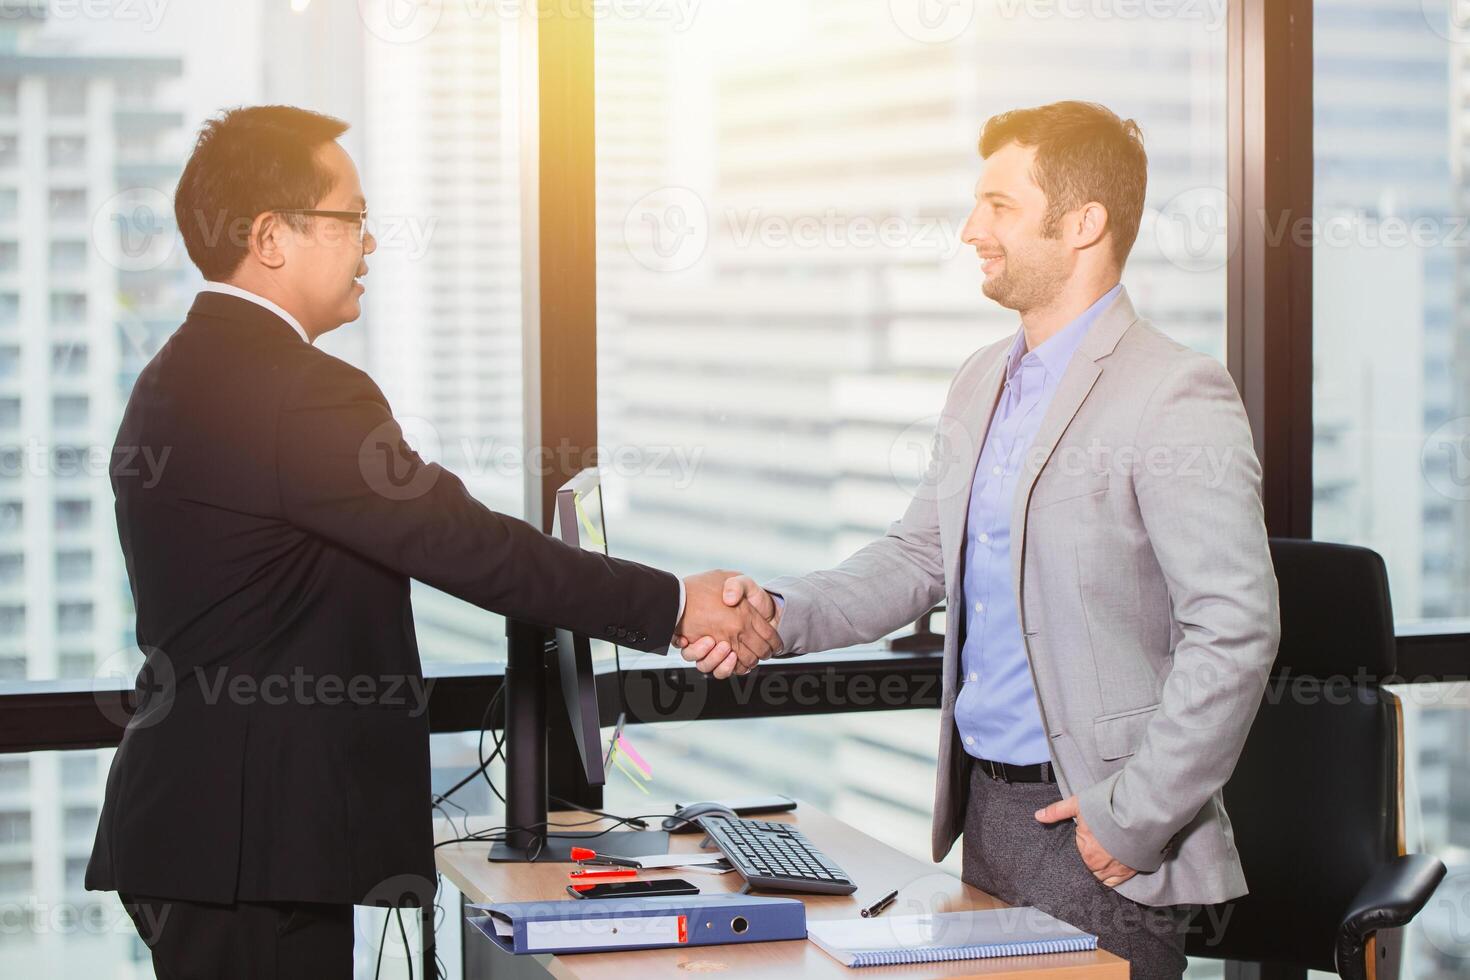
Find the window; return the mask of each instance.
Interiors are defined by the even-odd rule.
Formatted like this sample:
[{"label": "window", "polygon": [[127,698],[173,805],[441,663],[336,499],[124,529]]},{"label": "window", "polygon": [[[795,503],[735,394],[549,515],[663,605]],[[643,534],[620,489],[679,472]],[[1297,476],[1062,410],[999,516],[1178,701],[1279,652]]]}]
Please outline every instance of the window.
[{"label": "window", "polygon": [[52,292],[50,299],[50,314],[52,325],[63,327],[85,325],[87,313],[87,298],[84,293],[70,292]]},{"label": "window", "polygon": [[9,553],[0,555],[0,585],[13,585],[23,581],[24,563],[24,556],[20,554]]},{"label": "window", "polygon": [[1395,615],[1402,621],[1470,616],[1470,315],[1466,301],[1465,184],[1460,173],[1462,130],[1468,119],[1460,93],[1467,78],[1463,49],[1449,41],[1447,6],[1410,0],[1388,0],[1371,5],[1323,0],[1315,5],[1314,368],[1314,538],[1368,545],[1383,555],[1388,566]]},{"label": "window", "polygon": [[[18,293],[0,292],[0,327],[8,327],[16,325],[19,319],[20,303],[20,297]],[[4,259],[4,247],[0,245],[0,262]]]},{"label": "window", "polygon": [[5,849],[8,845],[29,844],[31,836],[31,824],[29,812],[0,811],[0,849]]},{"label": "window", "polygon": [[14,117],[18,111],[18,96],[19,88],[18,81],[14,79],[2,79],[0,83],[0,117]]},{"label": "window", "polygon": [[706,3],[686,31],[654,18],[599,20],[597,43],[599,424],[612,551],[683,572],[726,566],[762,577],[830,565],[877,536],[902,512],[920,470],[950,379],[971,351],[1014,334],[1019,320],[983,296],[975,255],[959,238],[982,165],[976,144],[985,119],[1002,110],[1086,94],[1141,124],[1150,161],[1146,215],[1123,279],[1137,307],[1180,342],[1224,358],[1225,250],[1196,249],[1196,212],[1219,204],[1226,175],[1225,30],[1197,18],[1110,18],[987,11],[953,32],[896,27],[881,4]]},{"label": "window", "polygon": [[55,505],[56,519],[56,529],[63,532],[68,531],[84,530],[89,527],[91,514],[91,502],[87,500],[58,500]]},{"label": "window", "polygon": [[54,425],[71,427],[76,426],[85,426],[89,418],[89,399],[85,396],[64,395],[54,397],[52,401],[52,420]]},{"label": "window", "polygon": [[82,189],[65,188],[51,190],[48,196],[49,212],[53,220],[78,220],[87,218],[86,190]]},{"label": "window", "polygon": [[12,796],[26,792],[29,785],[29,762],[24,758],[17,758],[9,756],[0,757],[0,795],[7,795]]},{"label": "window", "polygon": [[72,634],[88,632],[93,628],[93,608],[91,603],[62,603],[57,606],[57,624],[58,632],[64,634]]},{"label": "window", "polygon": [[86,269],[87,249],[86,243],[78,241],[55,241],[50,244],[49,259],[49,267],[52,272],[79,272]]},{"label": "window", "polygon": [[86,155],[86,141],[84,137],[76,136],[50,136],[47,141],[48,164],[53,167],[79,167],[85,163]]},{"label": "window", "polygon": [[19,158],[19,137],[9,134],[0,134],[0,168],[13,167],[17,165]]},{"label": "window", "polygon": [[91,577],[92,571],[92,556],[90,551],[64,551],[58,553],[56,563],[56,575],[59,583],[73,583],[83,581]]},{"label": "window", "polygon": [[0,222],[6,222],[13,221],[17,217],[19,197],[17,189],[12,187],[0,187]]},{"label": "window", "polygon": [[10,899],[14,899],[22,896],[31,889],[32,873],[31,864],[27,861],[2,861],[0,865],[0,895]]},{"label": "window", "polygon": [[87,374],[88,348],[84,343],[74,344],[58,344],[52,346],[52,366],[53,374],[59,377],[77,377]]},{"label": "window", "polygon": [[18,270],[19,263],[19,248],[17,242],[0,242],[0,273],[12,273]]}]

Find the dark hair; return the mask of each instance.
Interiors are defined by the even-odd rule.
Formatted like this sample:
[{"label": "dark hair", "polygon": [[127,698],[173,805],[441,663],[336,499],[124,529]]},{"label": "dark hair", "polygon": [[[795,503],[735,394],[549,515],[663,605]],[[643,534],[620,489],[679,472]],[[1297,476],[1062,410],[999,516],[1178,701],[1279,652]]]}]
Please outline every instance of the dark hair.
[{"label": "dark hair", "polygon": [[1032,177],[1048,198],[1048,206],[1043,225],[1044,234],[1055,237],[1064,214],[1094,200],[1107,210],[1114,255],[1122,266],[1136,240],[1143,209],[1147,178],[1147,161],[1141,131],[1133,119],[1123,120],[1100,104],[1077,101],[1063,101],[1041,106],[1009,111],[990,118],[983,128],[979,149],[983,159],[1013,141],[1023,147],[1037,147]]},{"label": "dark hair", "polygon": [[[174,203],[176,221],[190,257],[207,280],[221,280],[234,273],[248,252],[248,230],[258,214],[276,208],[313,208],[332,188],[332,178],[319,167],[313,156],[318,147],[337,138],[349,127],[344,121],[329,116],[287,105],[237,107],[205,122],[177,186]],[[303,227],[301,216],[287,215],[283,218],[297,228]]]}]

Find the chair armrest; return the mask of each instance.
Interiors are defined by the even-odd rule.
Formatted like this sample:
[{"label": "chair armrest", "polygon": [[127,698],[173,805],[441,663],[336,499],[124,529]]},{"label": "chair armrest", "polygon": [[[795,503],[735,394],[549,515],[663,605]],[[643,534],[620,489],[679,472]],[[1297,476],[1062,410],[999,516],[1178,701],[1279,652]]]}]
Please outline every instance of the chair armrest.
[{"label": "chair armrest", "polygon": [[1366,943],[1375,932],[1407,925],[1424,906],[1446,874],[1446,868],[1442,861],[1429,855],[1411,854],[1397,857],[1384,864],[1362,887],[1347,908],[1338,931],[1336,961],[1339,974],[1344,980],[1361,980],[1368,975],[1363,957]]}]

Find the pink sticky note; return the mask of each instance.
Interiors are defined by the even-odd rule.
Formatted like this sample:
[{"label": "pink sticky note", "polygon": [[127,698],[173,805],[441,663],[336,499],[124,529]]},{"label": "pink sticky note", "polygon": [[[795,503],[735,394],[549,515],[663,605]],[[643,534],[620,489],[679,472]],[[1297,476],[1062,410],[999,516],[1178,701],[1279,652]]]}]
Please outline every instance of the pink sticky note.
[{"label": "pink sticky note", "polygon": [[618,746],[647,778],[651,778],[652,771],[649,765],[620,733],[617,740]]}]

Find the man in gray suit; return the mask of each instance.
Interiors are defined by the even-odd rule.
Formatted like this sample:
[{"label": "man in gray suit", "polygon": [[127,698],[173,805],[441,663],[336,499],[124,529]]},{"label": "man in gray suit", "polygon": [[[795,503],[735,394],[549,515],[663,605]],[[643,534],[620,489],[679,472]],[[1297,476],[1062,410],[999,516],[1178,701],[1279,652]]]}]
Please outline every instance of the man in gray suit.
[{"label": "man in gray suit", "polygon": [[[1220,362],[1180,346],[1137,315],[1119,280],[1143,213],[1147,161],[1138,127],[1096,104],[1065,102],[1001,114],[987,121],[979,146],[985,163],[963,236],[982,261],[985,295],[1021,315],[1015,337],[981,348],[958,370],[940,420],[928,471],[905,514],[881,537],[832,569],[758,585],[742,575],[726,582],[726,602],[748,598],[778,627],[784,656],[874,641],[945,599],[948,610],[932,853],[940,861],[963,831],[964,880],[1012,904],[1033,905],[1098,935],[1101,946],[1131,961],[1134,980],[1181,976],[1185,926],[1196,907],[1242,896],[1247,890],[1222,798],[1265,687],[1279,637],[1277,590],[1263,522],[1259,465],[1237,390]],[[755,666],[713,639],[680,639],[686,658],[722,678]]]}]

